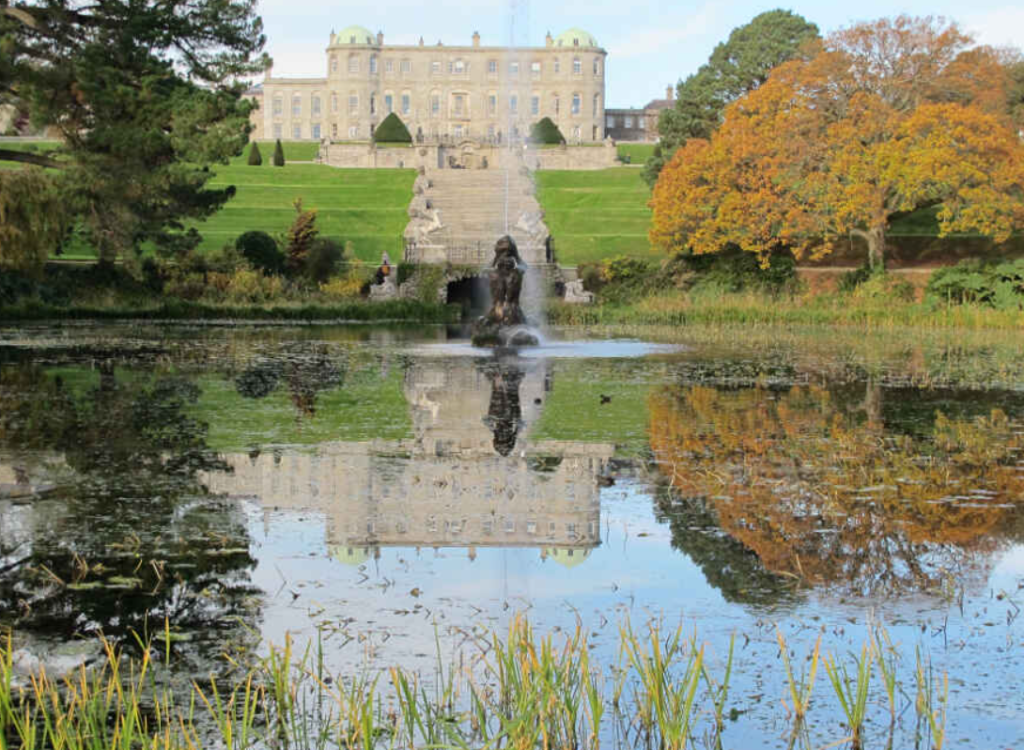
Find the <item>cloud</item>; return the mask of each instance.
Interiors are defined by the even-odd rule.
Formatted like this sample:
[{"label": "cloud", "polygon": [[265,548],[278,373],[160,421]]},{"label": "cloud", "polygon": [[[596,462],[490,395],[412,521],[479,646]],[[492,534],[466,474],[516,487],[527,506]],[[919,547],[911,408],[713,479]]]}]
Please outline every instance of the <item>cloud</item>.
[{"label": "cloud", "polygon": [[986,12],[964,15],[962,22],[962,28],[973,34],[979,43],[997,47],[1013,46],[1018,47],[1024,45],[1024,7],[1014,6],[1003,6]]}]

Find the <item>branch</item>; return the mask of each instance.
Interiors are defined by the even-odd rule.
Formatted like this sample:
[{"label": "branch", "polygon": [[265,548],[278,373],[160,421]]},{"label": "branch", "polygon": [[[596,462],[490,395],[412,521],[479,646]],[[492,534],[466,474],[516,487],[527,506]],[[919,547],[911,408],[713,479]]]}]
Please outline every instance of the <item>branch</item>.
[{"label": "branch", "polygon": [[44,155],[21,151],[0,148],[0,161],[8,161],[29,164],[49,168],[61,169],[65,165]]}]

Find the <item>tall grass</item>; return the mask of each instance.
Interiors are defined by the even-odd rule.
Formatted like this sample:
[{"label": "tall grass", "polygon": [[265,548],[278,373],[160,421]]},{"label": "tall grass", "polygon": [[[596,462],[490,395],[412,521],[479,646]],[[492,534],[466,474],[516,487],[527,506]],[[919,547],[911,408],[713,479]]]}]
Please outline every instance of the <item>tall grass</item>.
[{"label": "tall grass", "polygon": [[[438,662],[432,680],[396,667],[384,671],[368,666],[349,675],[330,674],[319,640],[296,652],[290,637],[280,646],[272,645],[231,683],[212,675],[174,690],[172,650],[159,651],[140,639],[138,656],[129,657],[115,644],[102,639],[103,659],[56,679],[41,669],[18,683],[14,670],[12,637],[0,639],[0,750],[136,750],[196,750],[207,747],[234,750],[262,747],[289,750],[407,748],[485,748],[489,750],[595,750],[619,727],[616,746],[649,750],[680,750],[700,744],[721,749],[734,653],[732,642],[722,671],[709,663],[706,648],[695,632],[686,637],[681,626],[666,628],[657,620],[636,631],[627,617],[619,628],[620,665],[609,683],[604,669],[592,664],[586,631],[579,625],[568,633],[539,635],[524,615],[516,615],[506,633],[488,632],[476,639],[469,658],[448,662],[437,637]],[[823,660],[852,736],[829,739],[828,747],[848,742],[860,747],[872,669],[879,643],[890,643],[884,631],[874,630],[850,673],[834,656]],[[916,672],[918,728],[934,750],[941,750],[945,740],[948,680],[936,681],[928,658],[918,650]],[[820,634],[798,675],[790,662],[789,647],[779,630],[778,639],[790,691],[787,708],[796,719],[790,744],[810,743],[807,721],[821,646]]]}]

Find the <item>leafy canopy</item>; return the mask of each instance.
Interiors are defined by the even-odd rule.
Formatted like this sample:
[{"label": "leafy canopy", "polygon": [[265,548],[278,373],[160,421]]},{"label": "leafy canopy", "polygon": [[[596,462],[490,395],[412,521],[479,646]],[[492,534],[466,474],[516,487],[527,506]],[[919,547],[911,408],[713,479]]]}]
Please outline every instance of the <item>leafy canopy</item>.
[{"label": "leafy canopy", "polygon": [[207,166],[240,153],[248,138],[250,103],[242,99],[242,78],[263,69],[269,61],[259,53],[265,41],[253,0],[121,0],[91,4],[67,0],[0,0],[0,104],[13,103],[28,110],[35,124],[57,129],[65,144],[53,156],[0,150],[0,158],[60,169],[50,177],[105,261],[149,241],[166,252],[184,251],[198,243],[198,233],[183,231],[184,220],[205,219],[233,195],[233,188],[209,189],[205,184],[213,176]]},{"label": "leafy canopy", "polygon": [[943,19],[900,17],[843,29],[830,36],[814,56],[782,64],[764,85],[727,107],[723,126],[709,138],[689,140],[666,167],[653,191],[651,242],[669,251],[716,252],[731,244],[764,258],[775,249],[790,249],[798,256],[828,254],[837,240],[853,233],[867,242],[871,264],[882,264],[887,224],[892,218],[928,206],[938,206],[939,233],[976,232],[1003,241],[1024,217],[1024,150],[1007,113],[1008,72],[993,50],[971,47],[971,38]]},{"label": "leafy canopy", "polygon": [[764,83],[772,69],[797,55],[805,44],[818,38],[818,27],[797,14],[782,10],[773,10],[758,15],[747,24],[733,30],[728,39],[715,47],[707,63],[678,85],[674,108],[663,111],[659,118],[658,129],[661,140],[655,154],[645,165],[644,177],[650,185],[654,184],[663,166],[686,141],[692,138],[708,138],[721,123],[723,110],[728,104]]}]

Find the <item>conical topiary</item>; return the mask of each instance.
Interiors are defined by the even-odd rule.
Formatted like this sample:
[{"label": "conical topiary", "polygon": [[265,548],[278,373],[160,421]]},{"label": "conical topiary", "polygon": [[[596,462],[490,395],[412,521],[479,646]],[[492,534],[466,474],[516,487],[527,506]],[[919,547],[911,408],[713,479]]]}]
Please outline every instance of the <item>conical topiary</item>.
[{"label": "conical topiary", "polygon": [[248,157],[248,166],[258,166],[262,165],[262,157],[257,143],[254,141],[251,145]]},{"label": "conical topiary", "polygon": [[559,144],[564,142],[565,140],[557,126],[550,118],[546,117],[533,124],[530,131],[529,139],[532,143],[539,144]]},{"label": "conical topiary", "polygon": [[412,137],[408,129],[399,117],[393,111],[376,128],[373,135],[373,139],[375,143],[412,143]]},{"label": "conical topiary", "polygon": [[285,165],[285,160],[283,148],[281,141],[277,138],[273,156],[273,166],[282,167]]}]

